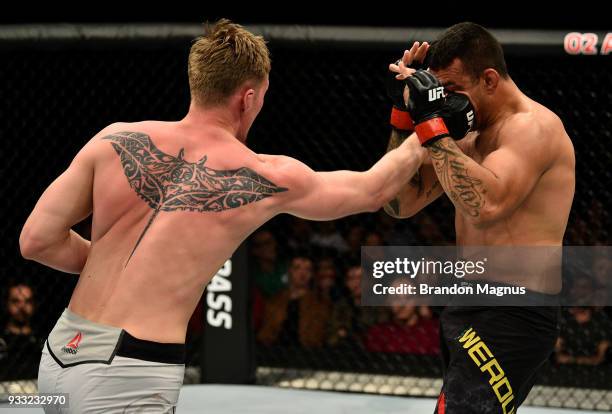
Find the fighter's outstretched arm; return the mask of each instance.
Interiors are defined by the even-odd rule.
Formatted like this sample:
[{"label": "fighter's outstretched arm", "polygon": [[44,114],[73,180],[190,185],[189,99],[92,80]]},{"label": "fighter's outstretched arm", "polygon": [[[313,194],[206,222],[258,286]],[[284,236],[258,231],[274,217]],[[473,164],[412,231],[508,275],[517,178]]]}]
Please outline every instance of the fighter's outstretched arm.
[{"label": "fighter's outstretched arm", "polygon": [[368,170],[363,172],[348,171],[316,172],[304,164],[292,158],[275,156],[264,156],[264,160],[269,163],[270,173],[275,177],[274,182],[289,189],[285,192],[275,196],[277,213],[287,213],[311,220],[331,220],[359,213],[376,211],[391,200],[412,176],[416,173],[427,153],[420,145],[415,135],[405,141],[395,149],[387,153],[373,166]]},{"label": "fighter's outstretched arm", "polygon": [[[408,218],[414,215],[441,196],[444,192],[438,181],[436,174],[433,168],[431,160],[428,156],[409,182],[403,185],[398,193],[384,207],[386,213],[395,218]],[[393,129],[387,150],[390,151],[394,149],[410,136],[408,133]]]}]

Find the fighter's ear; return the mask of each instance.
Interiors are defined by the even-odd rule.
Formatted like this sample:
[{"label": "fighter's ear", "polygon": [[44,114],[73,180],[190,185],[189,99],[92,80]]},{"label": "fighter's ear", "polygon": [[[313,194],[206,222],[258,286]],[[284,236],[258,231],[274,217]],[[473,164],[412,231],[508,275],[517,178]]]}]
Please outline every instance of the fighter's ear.
[{"label": "fighter's ear", "polygon": [[247,111],[253,107],[255,103],[255,90],[251,88],[247,89],[245,89],[242,95],[241,108],[243,113]]},{"label": "fighter's ear", "polygon": [[496,89],[499,83],[500,77],[499,73],[494,69],[492,68],[488,68],[484,70],[482,78],[484,83],[485,90],[489,93],[493,93]]}]

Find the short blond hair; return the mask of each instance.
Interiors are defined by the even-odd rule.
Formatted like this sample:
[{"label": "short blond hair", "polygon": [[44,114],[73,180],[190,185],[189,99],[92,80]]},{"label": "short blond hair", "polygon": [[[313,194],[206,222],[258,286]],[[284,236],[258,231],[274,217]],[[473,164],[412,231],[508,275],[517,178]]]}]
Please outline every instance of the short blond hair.
[{"label": "short blond hair", "polygon": [[191,48],[188,61],[188,69],[189,83],[192,100],[199,104],[207,106],[221,104],[245,82],[251,80],[258,82],[263,81],[270,71],[271,67],[269,52],[263,37],[254,35],[241,26],[226,19],[221,19],[212,26],[207,26],[205,35],[196,39]]}]

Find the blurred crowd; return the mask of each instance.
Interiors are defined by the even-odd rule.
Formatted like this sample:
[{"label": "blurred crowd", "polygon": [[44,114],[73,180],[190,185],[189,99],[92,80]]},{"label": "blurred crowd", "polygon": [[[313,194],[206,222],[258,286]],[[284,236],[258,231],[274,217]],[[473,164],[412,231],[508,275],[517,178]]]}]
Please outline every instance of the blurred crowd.
[{"label": "blurred crowd", "polygon": [[[361,306],[361,247],[392,245],[453,245],[452,227],[441,228],[434,217],[422,212],[412,220],[397,221],[382,212],[329,222],[312,222],[288,216],[274,220],[251,236],[248,241],[250,276],[252,283],[253,323],[259,348],[280,347],[303,349],[333,349],[357,352],[432,355],[439,354],[438,318],[442,308],[412,305],[381,307]],[[52,293],[43,289],[43,280],[15,278],[5,280],[3,288],[3,312],[0,321],[0,380],[36,378],[40,352],[47,334],[49,318],[40,302],[36,287],[45,298]],[[609,298],[601,297],[602,306],[563,308],[560,334],[551,363],[567,365],[598,365],[611,363],[612,317]],[[569,287],[572,297],[595,298],[607,290],[602,288],[612,270],[612,257],[597,255],[594,260],[582,265],[580,276],[573,278]],[[198,365],[199,337],[203,328],[200,305],[196,310],[189,326],[188,339],[188,362]],[[583,221],[598,220],[601,214],[596,210]],[[578,225],[569,235],[581,233]]]},{"label": "blurred crowd", "polygon": [[[360,246],[393,245],[451,245],[453,240],[447,240],[432,218],[421,213],[417,224],[409,227],[378,214],[369,225],[357,220],[315,223],[292,217],[276,230],[273,226],[259,230],[250,239],[250,274],[254,282],[254,324],[259,344],[264,347],[279,346],[310,348],[351,348],[365,351],[425,355],[434,355],[439,352],[438,329],[438,316],[442,308],[412,305],[381,307],[360,306],[362,270],[360,266]],[[612,338],[611,307],[583,307],[563,308],[556,353],[551,362],[562,364],[595,365],[612,362],[610,344]],[[607,290],[602,288],[612,269],[612,258],[600,254],[567,286],[572,296],[594,304],[593,297]],[[602,298],[602,306],[610,302]]]}]

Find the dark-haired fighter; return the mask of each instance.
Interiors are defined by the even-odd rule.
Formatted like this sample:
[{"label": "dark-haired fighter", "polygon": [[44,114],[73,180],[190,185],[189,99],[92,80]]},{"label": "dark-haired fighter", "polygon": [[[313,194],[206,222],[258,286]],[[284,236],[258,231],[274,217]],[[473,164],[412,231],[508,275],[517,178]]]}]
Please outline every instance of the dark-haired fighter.
[{"label": "dark-haired fighter", "polygon": [[[396,148],[408,137],[412,122],[421,143],[428,151],[428,158],[415,176],[384,209],[396,218],[410,217],[445,193],[455,206],[456,243],[461,246],[561,246],[574,193],[575,179],[575,160],[573,147],[560,119],[551,111],[523,94],[508,74],[501,45],[486,29],[474,23],[460,23],[448,29],[431,45],[415,43],[399,64],[390,67],[407,86],[410,118],[394,109],[394,127],[389,148]],[[558,307],[458,307],[448,306],[441,317],[441,336],[445,370],[443,387],[435,412],[449,414],[514,413],[529,393],[537,371],[552,352],[558,333]],[[444,118],[443,101],[454,93],[464,94],[475,110],[475,130],[459,141],[454,141],[451,126]],[[555,295],[559,288],[559,280],[548,280],[543,276],[520,281],[532,295]],[[427,56],[429,70],[412,73],[407,67],[418,65]]]}]

